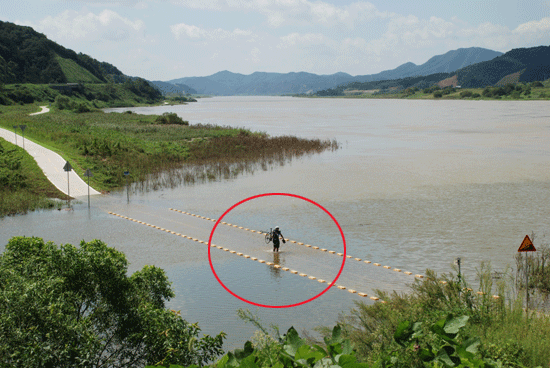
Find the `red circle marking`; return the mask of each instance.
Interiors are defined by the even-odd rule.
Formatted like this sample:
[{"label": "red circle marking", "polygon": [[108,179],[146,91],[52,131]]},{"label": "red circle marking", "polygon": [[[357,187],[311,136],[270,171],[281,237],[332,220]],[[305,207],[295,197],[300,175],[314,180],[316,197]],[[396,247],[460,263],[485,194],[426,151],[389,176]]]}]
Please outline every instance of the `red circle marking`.
[{"label": "red circle marking", "polygon": [[[210,267],[216,279],[225,290],[235,297],[245,302],[259,307],[272,308],[286,308],[295,307],[313,301],[328,291],[333,286],[340,276],[343,270],[346,260],[346,244],[344,234],[338,222],[330,212],[317,203],[307,198],[297,195],[286,193],[264,193],[247,198],[237,203],[224,212],[220,218],[218,218],[210,234],[208,245],[208,254]],[[217,227],[220,222],[225,216],[228,213],[236,207],[250,200],[267,196],[287,196],[301,199],[315,205],[324,211],[334,221],[338,228],[342,238],[344,249],[342,264],[336,277],[330,285],[316,296],[298,303],[293,304],[276,306],[257,303],[248,300],[232,292],[229,288],[225,286],[216,273],[212,263],[211,254],[211,246],[212,238]]]}]

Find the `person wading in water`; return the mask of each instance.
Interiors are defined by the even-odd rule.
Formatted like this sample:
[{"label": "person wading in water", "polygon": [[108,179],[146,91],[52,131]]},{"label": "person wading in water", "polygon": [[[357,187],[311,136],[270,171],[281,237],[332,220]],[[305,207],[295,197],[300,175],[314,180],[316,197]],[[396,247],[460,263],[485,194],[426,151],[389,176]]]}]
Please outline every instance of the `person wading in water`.
[{"label": "person wading in water", "polygon": [[287,243],[286,242],[278,226],[277,225],[273,231],[273,240],[272,238],[274,249],[273,247],[273,252],[277,252],[279,251],[280,241],[279,237],[280,238],[282,239],[283,243]]}]

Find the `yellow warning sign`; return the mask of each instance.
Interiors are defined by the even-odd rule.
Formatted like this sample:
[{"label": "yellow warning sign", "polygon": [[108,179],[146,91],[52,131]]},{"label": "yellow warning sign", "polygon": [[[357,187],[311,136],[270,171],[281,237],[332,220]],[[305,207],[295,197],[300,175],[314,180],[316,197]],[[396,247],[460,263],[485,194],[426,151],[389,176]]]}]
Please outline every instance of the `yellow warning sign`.
[{"label": "yellow warning sign", "polygon": [[536,251],[536,249],[533,244],[528,235],[526,235],[518,250],[518,252],[523,252]]}]

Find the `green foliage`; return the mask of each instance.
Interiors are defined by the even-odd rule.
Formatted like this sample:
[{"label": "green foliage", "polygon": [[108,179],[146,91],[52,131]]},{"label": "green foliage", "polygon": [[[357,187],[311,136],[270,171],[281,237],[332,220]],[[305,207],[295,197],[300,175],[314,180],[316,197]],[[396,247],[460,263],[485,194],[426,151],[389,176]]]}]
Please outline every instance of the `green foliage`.
[{"label": "green foliage", "polygon": [[20,155],[15,147],[11,149],[5,149],[0,141],[0,189],[4,191],[14,191],[26,187],[26,183],[21,168],[22,155]]},{"label": "green foliage", "polygon": [[[91,80],[105,82],[107,75],[119,76],[123,74],[112,65],[98,61],[84,54],[78,54],[46,38],[46,36],[35,31],[31,28],[0,21],[0,56],[5,60],[0,62],[0,69],[6,69],[6,83],[64,83],[68,81],[65,71],[73,78],[71,67],[80,66],[79,76],[86,75],[87,80]],[[62,67],[59,58],[61,59]]]},{"label": "green foliage", "polygon": [[60,110],[70,110],[74,108],[74,104],[72,100],[68,97],[63,95],[58,95],[55,99],[55,106]]},{"label": "green foliage", "polygon": [[55,59],[59,64],[63,73],[65,76],[68,83],[77,83],[81,82],[86,83],[102,83],[102,81],[91,73],[91,72],[80,65],[74,60],[56,56]]},{"label": "green foliage", "polygon": [[542,83],[539,81],[534,81],[531,83],[531,87],[536,88],[540,87],[544,87],[543,83]]},{"label": "green foliage", "polygon": [[443,94],[441,91],[437,91],[433,93],[433,96],[436,98],[440,98],[444,95]]},{"label": "green foliage", "polygon": [[78,248],[68,244],[59,247],[51,242],[46,243],[40,238],[15,237],[10,240],[0,258],[0,352],[3,365],[9,366],[46,367],[96,367],[100,366],[121,367],[141,367],[145,364],[196,364],[200,366],[220,355],[224,334],[197,338],[200,330],[196,324],[190,324],[181,318],[178,312],[165,310],[164,302],[174,296],[163,270],[148,265],[128,278],[127,273],[128,262],[122,253],[98,240],[87,242],[82,241]]},{"label": "green foliage", "polygon": [[214,366],[218,368],[243,367],[276,367],[280,368],[293,367],[329,367],[358,368],[367,367],[366,364],[358,362],[349,340],[343,338],[341,332],[340,326],[335,326],[333,330],[330,338],[325,338],[325,347],[317,345],[310,345],[304,340],[300,338],[296,330],[292,326],[285,334],[281,343],[273,341],[273,344],[280,344],[282,348],[277,355],[274,360],[266,360],[264,354],[262,354],[262,349],[258,349],[249,341],[245,343],[244,348],[227,354],[217,362]]},{"label": "green foliage", "polygon": [[465,98],[472,97],[473,93],[471,91],[468,90],[460,92],[460,96],[461,98]]},{"label": "green foliage", "polygon": [[480,338],[470,338],[462,333],[469,317],[464,315],[456,317],[450,314],[434,323],[426,330],[423,322],[401,321],[394,334],[394,341],[402,347],[383,357],[376,362],[376,366],[385,367],[419,366],[440,367],[496,367],[492,361],[482,358],[478,351],[480,343]]},{"label": "green foliage", "polygon": [[189,125],[189,121],[185,121],[175,113],[171,113],[165,112],[167,113],[163,113],[163,115],[157,117],[155,121],[158,124],[170,124],[185,125]]},{"label": "green foliage", "polygon": [[0,218],[4,216],[19,213],[25,213],[29,210],[41,208],[52,208],[56,207],[56,202],[48,198],[61,198],[62,194],[44,175],[32,156],[22,149],[0,138]]}]

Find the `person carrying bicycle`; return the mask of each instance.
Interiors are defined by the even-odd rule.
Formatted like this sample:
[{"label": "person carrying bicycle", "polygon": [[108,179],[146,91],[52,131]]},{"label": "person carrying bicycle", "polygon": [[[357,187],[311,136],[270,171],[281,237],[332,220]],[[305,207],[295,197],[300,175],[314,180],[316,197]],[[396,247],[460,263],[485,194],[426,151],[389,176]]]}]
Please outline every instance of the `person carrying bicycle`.
[{"label": "person carrying bicycle", "polygon": [[280,230],[279,225],[278,227],[277,225],[273,231],[273,240],[272,238],[274,249],[273,247],[273,252],[277,252],[279,251],[280,241],[279,237],[280,238],[282,239],[283,243],[287,243],[286,242]]}]

